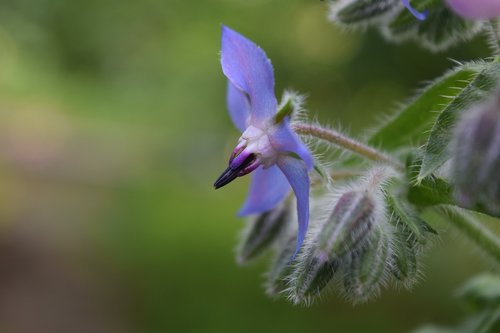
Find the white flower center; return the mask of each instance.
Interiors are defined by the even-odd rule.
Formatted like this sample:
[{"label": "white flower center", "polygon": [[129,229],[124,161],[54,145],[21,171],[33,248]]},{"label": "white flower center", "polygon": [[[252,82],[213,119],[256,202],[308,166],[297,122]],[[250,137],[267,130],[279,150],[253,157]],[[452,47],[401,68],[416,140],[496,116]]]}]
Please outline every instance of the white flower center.
[{"label": "white flower center", "polygon": [[276,150],[271,145],[267,131],[253,126],[249,126],[242,135],[239,140],[240,144],[246,144],[245,151],[254,154],[260,163],[265,169],[276,163],[277,158],[278,154]]}]

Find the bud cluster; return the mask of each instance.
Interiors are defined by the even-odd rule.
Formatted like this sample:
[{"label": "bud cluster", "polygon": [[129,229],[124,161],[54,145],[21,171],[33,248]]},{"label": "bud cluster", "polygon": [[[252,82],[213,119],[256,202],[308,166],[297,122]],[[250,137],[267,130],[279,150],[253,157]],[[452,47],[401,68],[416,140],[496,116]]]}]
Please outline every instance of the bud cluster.
[{"label": "bud cluster", "polygon": [[420,217],[414,207],[395,191],[398,179],[390,168],[377,167],[353,184],[338,187],[330,196],[321,193],[312,210],[311,228],[305,241],[297,255],[293,257],[295,249],[295,222],[294,207],[287,202],[251,221],[238,251],[238,261],[243,264],[265,252],[269,248],[273,248],[275,253],[271,266],[267,274],[266,291],[271,296],[287,295],[290,300],[295,303],[310,304],[327,286],[333,286],[347,299],[354,303],[365,302],[379,294],[382,287],[392,280],[396,286],[410,287],[419,279],[419,261],[429,232],[436,233]]},{"label": "bud cluster", "polygon": [[414,40],[424,47],[433,51],[441,51],[464,40],[470,39],[486,27],[480,19],[499,15],[500,6],[486,3],[497,0],[465,0],[431,1],[407,0],[337,0],[330,3],[329,19],[336,24],[348,28],[364,28],[370,26],[376,26],[388,40],[397,42],[409,40]]},{"label": "bud cluster", "polygon": [[[386,220],[386,212],[382,190],[382,185],[387,178],[387,170],[381,168],[373,171],[364,179],[355,185],[339,191],[337,198],[333,200],[333,205],[329,205],[331,212],[311,231],[310,236],[294,264],[294,269],[289,279],[289,285],[287,291],[291,300],[295,303],[308,303],[316,296],[333,280],[343,281],[346,295],[354,301],[359,301],[378,289],[378,285],[384,281],[386,268],[391,264],[387,261],[390,248],[386,235],[391,232]],[[366,267],[378,263],[377,269],[371,268],[367,275]]]}]

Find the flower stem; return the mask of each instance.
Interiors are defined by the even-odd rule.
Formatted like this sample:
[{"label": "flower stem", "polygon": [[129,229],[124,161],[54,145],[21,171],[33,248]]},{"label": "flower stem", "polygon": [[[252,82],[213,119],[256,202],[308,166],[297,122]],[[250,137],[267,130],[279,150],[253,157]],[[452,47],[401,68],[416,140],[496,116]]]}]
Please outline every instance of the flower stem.
[{"label": "flower stem", "polygon": [[314,125],[302,123],[293,123],[293,129],[299,134],[312,136],[341,147],[363,157],[371,160],[389,165],[399,170],[404,170],[404,166],[402,164],[383,152],[376,149],[338,132],[334,130]]},{"label": "flower stem", "polygon": [[498,262],[500,262],[500,238],[492,231],[487,228],[469,213],[464,210],[452,205],[444,205],[440,207],[440,211],[448,216],[450,221],[459,229],[471,240],[488,254],[494,258]]}]

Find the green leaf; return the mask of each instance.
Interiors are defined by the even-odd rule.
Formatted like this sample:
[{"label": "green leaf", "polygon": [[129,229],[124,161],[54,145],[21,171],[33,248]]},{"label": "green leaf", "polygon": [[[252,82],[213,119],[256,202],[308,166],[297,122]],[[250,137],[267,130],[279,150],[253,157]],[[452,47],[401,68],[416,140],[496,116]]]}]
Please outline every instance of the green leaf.
[{"label": "green leaf", "polygon": [[470,303],[475,305],[479,307],[487,305],[500,305],[500,276],[492,274],[486,274],[486,273],[475,277],[467,282],[459,291],[459,296],[466,300]]},{"label": "green leaf", "polygon": [[365,24],[371,23],[385,16],[389,13],[396,9],[399,4],[399,0],[357,0],[349,2],[342,2],[338,5],[333,5],[331,8],[331,18],[341,24],[350,25]]},{"label": "green leaf", "polygon": [[414,39],[421,43],[423,46],[435,51],[441,50],[445,49],[461,40],[468,39],[472,37],[481,30],[482,25],[480,21],[465,20],[453,13],[442,0],[423,0],[421,1],[413,1],[412,4],[416,10],[422,11],[427,10],[429,14],[427,18],[422,21],[416,20],[408,10],[403,10],[399,12],[383,30],[384,34],[390,39],[401,41],[401,40]]},{"label": "green leaf", "polygon": [[443,179],[432,176],[426,178],[419,183],[414,185],[409,188],[407,197],[410,202],[419,206],[429,206],[441,204],[454,204],[453,193],[452,186]]},{"label": "green leaf", "polygon": [[421,181],[432,173],[449,159],[449,151],[448,147],[452,137],[455,126],[461,114],[468,110],[475,104],[483,101],[500,85],[500,62],[496,61],[486,65],[476,78],[469,83],[462,89],[457,89],[458,93],[448,96],[448,102],[442,110],[433,126],[427,142],[424,149],[422,164],[417,181]]},{"label": "green leaf", "polygon": [[449,102],[449,98],[456,96],[462,92],[479,73],[486,66],[482,63],[467,63],[456,68],[448,72],[430,84],[416,97],[412,100],[395,116],[373,134],[368,142],[371,145],[380,147],[386,150],[395,150],[405,145],[412,144],[417,145],[425,140],[426,136],[439,112],[443,110]]}]

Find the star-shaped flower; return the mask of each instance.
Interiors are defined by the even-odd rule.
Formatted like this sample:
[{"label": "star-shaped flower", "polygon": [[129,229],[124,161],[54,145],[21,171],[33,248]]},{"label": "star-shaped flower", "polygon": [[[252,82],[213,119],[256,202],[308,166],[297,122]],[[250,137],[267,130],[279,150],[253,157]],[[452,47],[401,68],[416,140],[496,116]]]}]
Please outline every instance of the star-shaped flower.
[{"label": "star-shaped flower", "polygon": [[243,133],[229,160],[229,165],[213,185],[217,189],[239,177],[253,172],[248,196],[238,215],[243,216],[267,212],[281,202],[292,188],[297,199],[298,229],[296,254],[306,235],[309,219],[309,195],[310,183],[308,172],[313,168],[313,159],[310,152],[290,126],[290,115],[277,114],[278,105],[274,92],[274,79],[273,68],[264,51],[251,41],[227,27],[222,26],[221,64],[224,75],[228,78],[227,95],[227,106],[234,125]]}]

